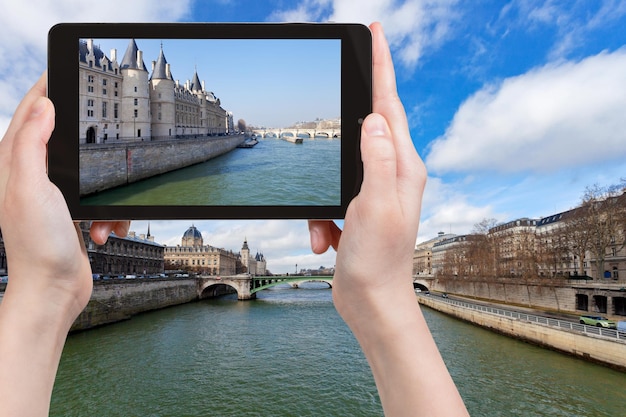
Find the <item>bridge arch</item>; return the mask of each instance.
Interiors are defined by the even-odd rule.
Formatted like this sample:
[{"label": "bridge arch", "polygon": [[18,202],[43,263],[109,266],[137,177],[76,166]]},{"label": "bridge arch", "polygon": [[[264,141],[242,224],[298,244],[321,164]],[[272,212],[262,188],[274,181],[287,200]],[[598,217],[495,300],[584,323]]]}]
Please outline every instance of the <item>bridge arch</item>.
[{"label": "bridge arch", "polygon": [[201,291],[198,298],[202,299],[218,297],[223,295],[232,294],[237,294],[237,288],[231,285],[224,283],[216,283],[207,286],[203,289]]},{"label": "bridge arch", "polygon": [[425,292],[430,290],[429,289],[429,288],[422,284],[417,282],[413,282],[414,289],[418,289]]}]

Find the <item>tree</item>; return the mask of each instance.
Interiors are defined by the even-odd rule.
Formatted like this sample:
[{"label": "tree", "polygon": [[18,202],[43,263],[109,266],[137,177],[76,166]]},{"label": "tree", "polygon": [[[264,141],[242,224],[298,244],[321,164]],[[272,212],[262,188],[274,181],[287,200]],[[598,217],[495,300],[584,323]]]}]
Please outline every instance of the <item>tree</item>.
[{"label": "tree", "polygon": [[237,123],[238,130],[241,132],[246,132],[246,128],[247,128],[245,120],[241,119],[239,119]]},{"label": "tree", "polygon": [[584,262],[587,252],[595,262],[595,279],[603,278],[605,271],[604,265],[608,249],[612,249],[613,252],[621,250],[626,244],[626,196],[623,185],[619,186],[602,187],[597,184],[586,188],[582,198],[581,204],[567,220],[564,226],[564,231],[571,251],[577,258],[578,267],[577,271],[584,271]]}]

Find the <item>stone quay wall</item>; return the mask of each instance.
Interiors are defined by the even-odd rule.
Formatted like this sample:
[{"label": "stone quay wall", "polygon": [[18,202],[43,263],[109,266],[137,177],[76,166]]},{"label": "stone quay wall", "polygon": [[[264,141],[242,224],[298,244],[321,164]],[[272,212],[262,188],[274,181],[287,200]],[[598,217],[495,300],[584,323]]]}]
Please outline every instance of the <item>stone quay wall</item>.
[{"label": "stone quay wall", "polygon": [[162,279],[148,278],[146,279],[120,280],[112,280],[94,281],[94,286],[91,298],[87,306],[72,325],[70,331],[79,331],[128,319],[134,315],[148,311],[191,302],[198,299],[198,286],[196,278],[184,279]]},{"label": "stone quay wall", "polygon": [[446,314],[511,337],[587,360],[605,365],[621,371],[626,371],[626,341],[610,340],[592,335],[565,330],[488,313],[450,304],[432,297],[423,297],[418,297],[419,303]]},{"label": "stone quay wall", "polygon": [[246,139],[242,135],[234,135],[219,137],[204,137],[166,140],[126,143],[93,144],[82,146],[79,151],[80,181],[80,195],[84,196],[118,186],[127,184],[209,160],[232,150]]},{"label": "stone quay wall", "polygon": [[444,280],[434,279],[432,290],[455,294],[507,304],[523,306],[538,309],[568,312],[576,312],[576,290],[566,283],[559,285],[547,285],[543,283],[521,282],[517,283],[510,280],[490,281],[472,281],[449,279]]}]

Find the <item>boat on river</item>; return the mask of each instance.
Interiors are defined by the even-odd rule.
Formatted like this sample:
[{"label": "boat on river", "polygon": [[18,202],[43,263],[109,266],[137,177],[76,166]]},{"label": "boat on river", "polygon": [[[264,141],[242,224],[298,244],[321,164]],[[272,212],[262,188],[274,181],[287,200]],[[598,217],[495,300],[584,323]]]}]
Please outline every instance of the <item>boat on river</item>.
[{"label": "boat on river", "polygon": [[298,144],[302,144],[303,142],[303,138],[299,137],[289,136],[282,136],[281,139],[285,140],[292,143]]},{"label": "boat on river", "polygon": [[251,148],[258,144],[258,140],[255,138],[250,138],[252,139],[248,139],[244,142],[237,146],[237,148]]}]

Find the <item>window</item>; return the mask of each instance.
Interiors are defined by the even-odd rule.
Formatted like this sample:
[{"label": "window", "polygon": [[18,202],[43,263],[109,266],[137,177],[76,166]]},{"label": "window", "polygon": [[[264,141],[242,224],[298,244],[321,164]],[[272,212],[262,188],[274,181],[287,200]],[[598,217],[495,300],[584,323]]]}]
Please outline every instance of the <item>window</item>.
[{"label": "window", "polygon": [[94,81],[94,76],[92,75],[88,75],[88,81],[89,83],[93,83]]},{"label": "window", "polygon": [[94,87],[92,86],[88,86],[88,92],[93,93],[94,91]]},{"label": "window", "polygon": [[103,118],[107,118],[107,102],[103,102],[102,105],[102,116]]},{"label": "window", "polygon": [[579,310],[588,311],[588,296],[584,294],[576,294],[576,309]]},{"label": "window", "polygon": [[134,87],[134,92],[135,92],[139,91],[137,90],[137,86]]},{"label": "window", "polygon": [[103,87],[102,92],[103,95],[107,95],[107,90],[108,89],[104,88]]},{"label": "window", "polygon": [[114,118],[117,119],[118,117],[119,104],[118,103],[114,103]]},{"label": "window", "polygon": [[136,97],[134,100],[134,105],[137,106],[138,104],[138,100]]},{"label": "window", "polygon": [[102,81],[102,85],[105,86],[107,85],[107,79],[103,79]]},{"label": "window", "polygon": [[136,108],[134,111],[134,118],[137,118],[138,116],[138,111]]},{"label": "window", "polygon": [[89,117],[93,117],[94,115],[94,111],[92,110],[87,110],[87,116]]}]

